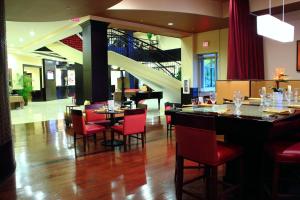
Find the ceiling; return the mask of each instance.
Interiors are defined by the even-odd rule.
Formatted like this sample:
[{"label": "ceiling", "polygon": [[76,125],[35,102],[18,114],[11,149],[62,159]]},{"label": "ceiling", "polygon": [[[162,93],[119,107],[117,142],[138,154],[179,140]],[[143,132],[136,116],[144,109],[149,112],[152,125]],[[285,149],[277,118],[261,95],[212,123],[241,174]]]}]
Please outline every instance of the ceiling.
[{"label": "ceiling", "polygon": [[[228,19],[224,13],[228,12],[228,0],[153,0],[149,1],[143,0],[53,0],[6,0],[7,36],[7,43],[10,50],[18,50],[30,52],[81,31],[80,22],[75,22],[70,19],[79,18],[83,21],[89,17],[81,17],[91,15],[98,17],[96,20],[102,20],[109,23],[114,27],[145,32],[151,32],[157,34],[175,37],[184,37],[196,33],[223,28],[228,26]],[[300,1],[292,0],[285,0],[292,2],[285,6],[286,11],[300,10]],[[250,4],[253,2],[258,5],[261,11],[266,13],[266,9],[262,9],[269,5],[259,5],[263,1],[259,0],[250,0]],[[128,9],[116,8],[118,9],[110,9],[114,6],[119,5],[122,3],[127,5]],[[272,10],[280,12],[280,6]],[[207,14],[208,10],[212,10],[214,14]],[[134,3],[140,3],[136,8]],[[171,22],[173,25],[167,25]],[[34,34],[29,34],[34,31]]]},{"label": "ceiling", "polygon": [[66,20],[76,17],[81,17],[89,15],[99,15],[112,6],[122,1],[120,0],[5,0],[6,14],[6,20],[10,21],[37,22],[57,21]]},{"label": "ceiling", "polygon": [[[158,11],[122,10],[109,10],[104,13],[104,17],[141,23],[154,26],[167,28],[191,33],[195,33],[213,30],[223,28],[228,26],[228,18],[221,18],[199,15],[186,13],[170,12]],[[174,23],[171,27],[168,23]]]}]

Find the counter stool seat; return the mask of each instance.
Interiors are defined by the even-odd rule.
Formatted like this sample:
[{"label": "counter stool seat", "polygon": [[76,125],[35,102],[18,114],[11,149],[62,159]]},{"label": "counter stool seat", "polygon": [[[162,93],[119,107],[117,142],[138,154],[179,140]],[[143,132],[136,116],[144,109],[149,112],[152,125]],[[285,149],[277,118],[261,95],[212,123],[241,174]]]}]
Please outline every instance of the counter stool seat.
[{"label": "counter stool seat", "polygon": [[280,197],[290,197],[298,199],[300,199],[300,195],[288,194],[281,194],[278,192],[279,182],[280,171],[280,167],[286,165],[296,165],[300,166],[300,142],[286,141],[277,141],[267,144],[266,146],[266,152],[273,161],[274,163],[273,175],[272,186],[272,200],[276,200]]},{"label": "counter stool seat", "polygon": [[[233,185],[222,182],[225,185],[230,186],[229,188],[223,190],[222,194],[218,194],[218,166],[225,164],[229,161],[231,161],[242,157],[243,152],[241,147],[235,145],[231,145],[220,142],[217,142],[216,137],[215,131],[211,130],[189,127],[187,126],[177,125],[175,126],[176,140],[176,165],[175,172],[176,196],[177,200],[181,200],[183,192],[192,196],[197,197],[196,195],[192,193],[187,191],[183,188],[186,182],[191,183],[191,181],[183,182],[184,170],[184,160],[190,160],[198,163],[199,164],[204,165],[205,170],[204,177],[207,181],[207,195],[208,199],[212,200],[216,200],[221,198],[236,190],[241,188],[239,184]],[[239,171],[242,172],[242,169]],[[242,174],[239,175],[242,177]]]}]

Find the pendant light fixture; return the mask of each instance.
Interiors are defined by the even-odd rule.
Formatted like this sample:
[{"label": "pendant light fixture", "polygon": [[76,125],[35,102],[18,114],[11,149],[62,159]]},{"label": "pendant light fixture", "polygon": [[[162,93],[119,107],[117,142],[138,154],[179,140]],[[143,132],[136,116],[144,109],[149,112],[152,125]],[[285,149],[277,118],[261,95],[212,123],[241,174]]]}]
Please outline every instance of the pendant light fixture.
[{"label": "pendant light fixture", "polygon": [[284,0],[283,0],[282,19],[283,20],[279,20],[278,18],[272,16],[271,13],[271,0],[269,0],[269,14],[261,15],[262,16],[257,16],[257,34],[277,41],[284,42],[293,42],[294,40],[294,26],[293,26],[289,24],[284,21],[284,14],[285,16],[284,9]]}]

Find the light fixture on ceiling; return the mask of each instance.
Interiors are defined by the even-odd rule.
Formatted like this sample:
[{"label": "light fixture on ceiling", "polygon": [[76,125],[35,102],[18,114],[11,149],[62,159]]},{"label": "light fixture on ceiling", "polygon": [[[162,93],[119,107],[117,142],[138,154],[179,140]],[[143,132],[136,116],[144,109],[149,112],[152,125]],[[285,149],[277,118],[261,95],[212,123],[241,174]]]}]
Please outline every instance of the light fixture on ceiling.
[{"label": "light fixture on ceiling", "polygon": [[20,43],[24,42],[24,39],[23,38],[19,38],[19,42],[22,42]]},{"label": "light fixture on ceiling", "polygon": [[35,36],[35,32],[34,31],[30,31],[29,33],[31,37],[34,37]]},{"label": "light fixture on ceiling", "polygon": [[268,38],[282,42],[290,42],[294,41],[294,26],[293,26],[289,24],[284,21],[284,0],[283,1],[283,7],[282,20],[277,19],[277,18],[272,16],[271,13],[271,0],[269,0],[269,14],[261,15],[262,16],[257,16],[257,34]]},{"label": "light fixture on ceiling", "polygon": [[169,22],[168,25],[169,26],[173,26],[175,24],[173,22]]}]

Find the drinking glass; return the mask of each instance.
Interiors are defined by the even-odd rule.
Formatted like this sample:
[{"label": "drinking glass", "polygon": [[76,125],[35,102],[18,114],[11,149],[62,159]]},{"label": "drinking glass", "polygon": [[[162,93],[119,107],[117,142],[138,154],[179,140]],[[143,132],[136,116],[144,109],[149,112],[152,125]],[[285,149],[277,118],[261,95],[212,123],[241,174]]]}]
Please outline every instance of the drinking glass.
[{"label": "drinking glass", "polygon": [[265,97],[264,104],[266,107],[270,107],[273,101],[273,97],[272,94],[266,94]]}]

